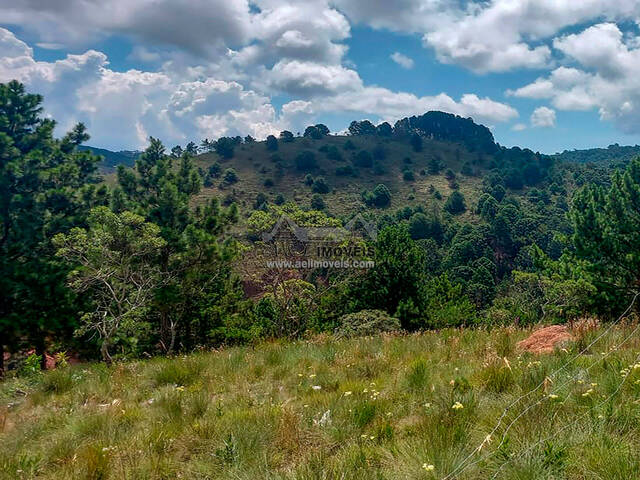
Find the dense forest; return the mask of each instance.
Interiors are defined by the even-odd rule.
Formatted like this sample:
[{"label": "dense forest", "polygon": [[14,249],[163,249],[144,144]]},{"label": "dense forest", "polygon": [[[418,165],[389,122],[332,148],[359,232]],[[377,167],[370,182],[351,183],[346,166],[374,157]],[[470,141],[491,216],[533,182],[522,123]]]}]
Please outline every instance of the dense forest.
[{"label": "dense forest", "polygon": [[[104,159],[83,147],[90,137],[81,123],[62,138],[54,138],[55,121],[43,116],[42,98],[13,82],[0,85],[0,340],[2,349],[0,370],[19,367],[27,351],[44,365],[45,353],[70,352],[83,358],[100,358],[109,364],[117,359],[191,351],[223,345],[244,344],[275,337],[302,338],[310,332],[334,332],[363,317],[375,316],[380,323],[397,321],[405,331],[451,327],[565,322],[589,312],[605,318],[617,315],[635,299],[640,280],[640,163],[634,147],[610,147],[589,160],[569,152],[553,156],[497,145],[489,129],[464,118],[437,111],[376,126],[367,120],[351,122],[348,135],[334,135],[322,124],[310,126],[301,134],[285,131],[259,142],[249,137],[225,137],[166,149],[159,139],[151,138],[147,149],[132,162],[98,169]],[[254,268],[250,260],[259,253],[260,233],[271,229],[284,213],[304,227],[345,227],[357,213],[377,227],[378,234],[364,249],[375,263],[372,268],[339,272],[323,268],[277,271]]]}]

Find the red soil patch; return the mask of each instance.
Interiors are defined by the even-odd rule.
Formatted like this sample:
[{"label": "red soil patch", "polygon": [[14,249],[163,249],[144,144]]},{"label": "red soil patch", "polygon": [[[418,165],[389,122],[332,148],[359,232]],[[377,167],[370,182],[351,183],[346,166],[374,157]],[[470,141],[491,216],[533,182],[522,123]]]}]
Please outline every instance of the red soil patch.
[{"label": "red soil patch", "polygon": [[527,338],[517,343],[517,347],[521,350],[537,354],[541,354],[552,353],[556,347],[566,342],[573,340],[573,338],[566,326],[560,325],[552,325],[554,326],[545,327],[538,330],[533,333]]}]

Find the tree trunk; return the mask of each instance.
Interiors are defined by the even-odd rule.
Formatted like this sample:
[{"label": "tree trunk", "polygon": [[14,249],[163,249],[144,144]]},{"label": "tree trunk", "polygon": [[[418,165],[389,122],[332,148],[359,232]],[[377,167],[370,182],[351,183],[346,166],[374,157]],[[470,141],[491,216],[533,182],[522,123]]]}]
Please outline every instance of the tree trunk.
[{"label": "tree trunk", "polygon": [[103,341],[100,347],[100,351],[102,356],[103,361],[109,366],[112,365],[112,359],[109,353],[108,348],[108,343],[105,339],[105,341]]}]

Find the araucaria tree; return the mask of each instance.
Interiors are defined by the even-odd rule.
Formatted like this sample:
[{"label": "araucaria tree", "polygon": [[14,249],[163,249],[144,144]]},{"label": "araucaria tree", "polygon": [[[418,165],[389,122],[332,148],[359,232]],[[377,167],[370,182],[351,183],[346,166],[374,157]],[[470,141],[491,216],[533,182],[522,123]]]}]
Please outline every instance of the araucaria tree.
[{"label": "araucaria tree", "polygon": [[156,287],[162,283],[161,273],[156,260],[167,243],[160,236],[160,227],[144,221],[143,217],[126,211],[119,214],[114,213],[106,207],[98,207],[92,211],[88,219],[88,228],[74,228],[67,234],[57,234],[52,241],[58,249],[57,255],[76,267],[69,275],[69,285],[78,292],[90,294],[94,308],[83,316],[83,325],[77,330],[79,334],[98,334],[102,359],[109,365],[112,361],[110,349],[118,336],[125,332],[136,333],[137,322],[145,313],[153,298]]}]

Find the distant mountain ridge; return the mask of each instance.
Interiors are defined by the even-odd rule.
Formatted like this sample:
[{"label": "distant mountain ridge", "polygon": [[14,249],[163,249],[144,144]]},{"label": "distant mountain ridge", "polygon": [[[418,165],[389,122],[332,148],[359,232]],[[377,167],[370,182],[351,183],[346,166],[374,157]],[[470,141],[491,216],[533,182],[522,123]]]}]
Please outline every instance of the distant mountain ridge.
[{"label": "distant mountain ridge", "polygon": [[83,146],[85,145],[79,147],[80,150],[90,151],[96,155],[103,157],[103,159],[99,164],[99,168],[106,173],[110,173],[116,169],[118,165],[124,165],[130,167],[134,165],[135,161],[142,152],[138,151],[123,150],[115,152],[105,149],[89,146]]},{"label": "distant mountain ridge", "polygon": [[605,148],[596,148],[577,150],[565,150],[552,156],[557,159],[563,161],[579,163],[601,163],[605,162],[612,163],[626,163],[632,159],[640,155],[640,145],[630,146],[621,146],[618,144],[613,144]]}]

